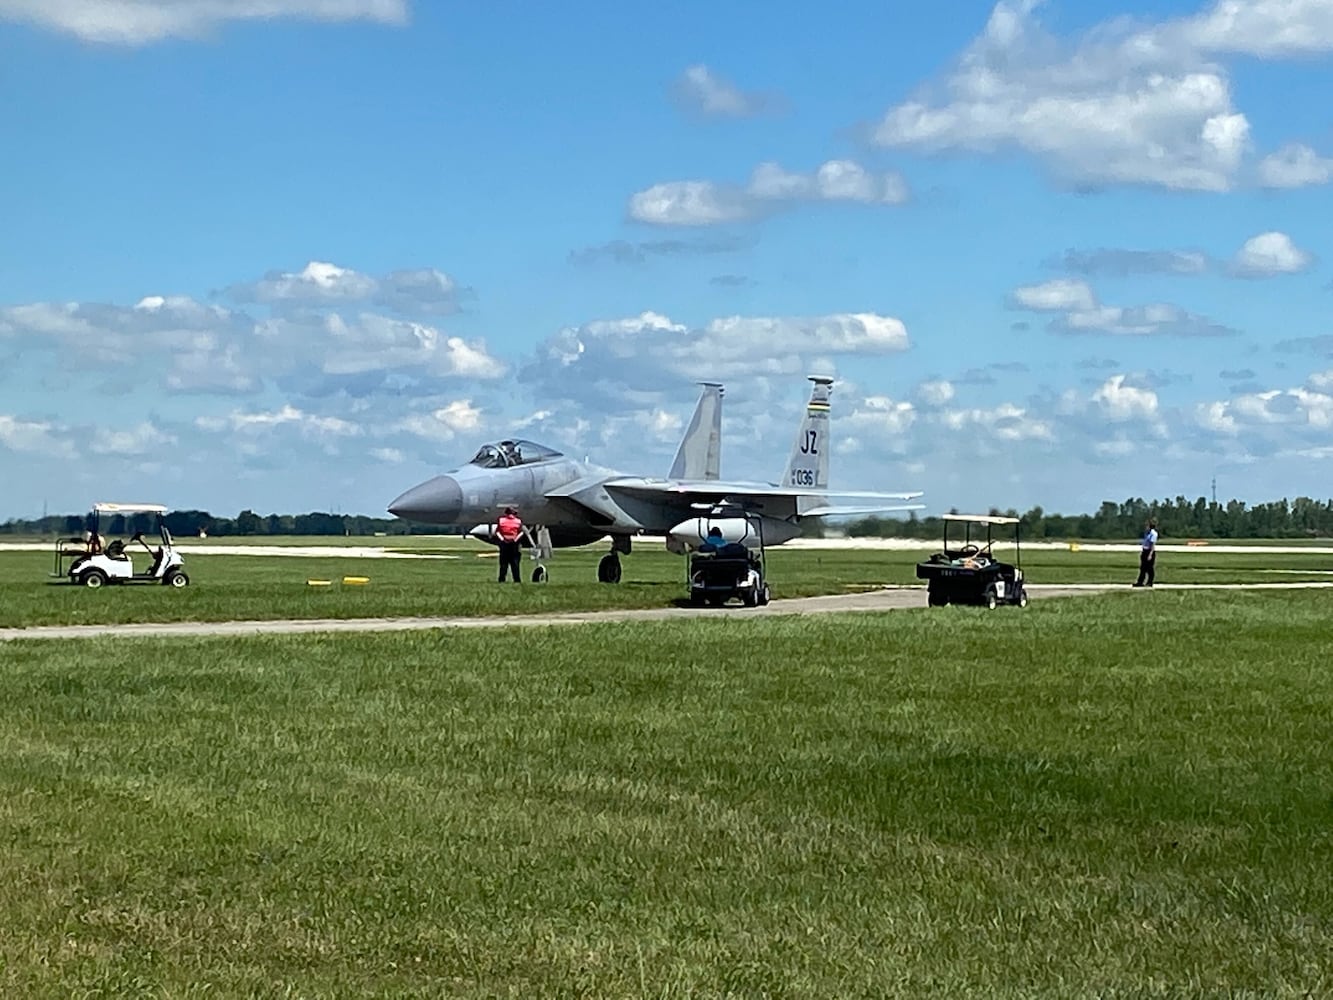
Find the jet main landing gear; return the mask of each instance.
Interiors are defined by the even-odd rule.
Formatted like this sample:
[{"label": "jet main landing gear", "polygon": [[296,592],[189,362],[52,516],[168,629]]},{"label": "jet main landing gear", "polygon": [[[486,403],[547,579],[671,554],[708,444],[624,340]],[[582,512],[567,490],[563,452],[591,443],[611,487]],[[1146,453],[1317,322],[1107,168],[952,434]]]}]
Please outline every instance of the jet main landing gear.
[{"label": "jet main landing gear", "polygon": [[612,540],[612,550],[599,561],[597,573],[598,582],[616,584],[620,582],[622,577],[622,569],[619,557],[620,553],[630,554],[632,541],[629,535],[613,535]]}]

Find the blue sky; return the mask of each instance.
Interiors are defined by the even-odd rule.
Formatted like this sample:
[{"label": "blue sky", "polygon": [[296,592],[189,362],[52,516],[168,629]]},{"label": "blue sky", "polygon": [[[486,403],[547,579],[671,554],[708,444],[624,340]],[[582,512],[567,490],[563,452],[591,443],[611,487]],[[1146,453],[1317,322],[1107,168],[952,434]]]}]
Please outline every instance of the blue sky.
[{"label": "blue sky", "polygon": [[664,474],[703,378],[725,381],[724,475],[772,478],[784,463],[810,372],[834,373],[835,488],[924,489],[930,511],[989,506],[1091,511],[1104,499],[1207,494],[1256,500],[1333,493],[1333,324],[1329,324],[1333,153],[1333,0],[898,4],[764,5],[675,4],[668,14],[620,4],[458,5],[386,0],[0,0],[0,138],[0,518],[84,509],[93,499],[147,499],[224,514],[322,509],[378,514],[404,488],[469,456],[483,440],[519,434],[633,473]]}]

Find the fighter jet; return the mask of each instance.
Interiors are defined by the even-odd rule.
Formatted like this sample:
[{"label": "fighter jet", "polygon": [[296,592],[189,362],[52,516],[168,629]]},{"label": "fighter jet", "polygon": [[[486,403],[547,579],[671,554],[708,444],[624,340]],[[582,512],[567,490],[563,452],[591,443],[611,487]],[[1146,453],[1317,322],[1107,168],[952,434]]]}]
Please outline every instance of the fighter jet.
[{"label": "fighter jet", "polygon": [[[634,536],[664,536],[668,549],[679,554],[701,545],[710,527],[719,527],[726,538],[736,540],[757,522],[764,545],[778,545],[800,535],[802,519],[916,509],[923,505],[904,505],[922,492],[828,491],[831,377],[809,376],[814,386],[780,483],[728,482],[720,479],[721,409],[723,387],[706,382],[667,478],[633,476],[572,459],[551,448],[529,440],[505,440],[483,445],[467,464],[412,487],[388,505],[389,512],[404,519],[444,526],[474,526],[467,533],[485,542],[494,540],[494,523],[508,505],[517,509],[533,534],[529,541],[539,559],[550,555],[550,549],[589,544],[609,535],[612,549],[599,563],[598,580],[612,584],[621,580],[620,554],[630,554]],[[548,571],[539,563],[533,570],[533,582],[545,581]]]}]

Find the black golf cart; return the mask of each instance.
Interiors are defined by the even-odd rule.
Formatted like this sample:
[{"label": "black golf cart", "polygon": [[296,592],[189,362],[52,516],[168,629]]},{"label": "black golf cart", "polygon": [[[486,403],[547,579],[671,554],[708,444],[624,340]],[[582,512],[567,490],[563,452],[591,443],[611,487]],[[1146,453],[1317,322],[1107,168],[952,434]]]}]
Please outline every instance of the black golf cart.
[{"label": "black golf cart", "polygon": [[[943,551],[916,565],[916,577],[927,581],[928,603],[931,607],[952,604],[983,606],[993,609],[1001,603],[1025,608],[1028,602],[1021,562],[1019,522],[1017,518],[992,515],[945,514],[944,519]],[[1013,525],[1014,564],[999,561],[993,554],[993,530],[998,525]],[[962,544],[957,548],[950,548],[950,524],[962,528]],[[983,525],[986,543],[980,545]]]},{"label": "black golf cart", "polygon": [[[692,604],[721,606],[731,599],[738,599],[747,607],[768,605],[771,595],[766,576],[766,565],[761,518],[746,512],[715,512],[709,523],[722,533],[717,542],[707,541],[691,554],[688,561],[689,598]],[[726,533],[736,540],[726,540]]]}]

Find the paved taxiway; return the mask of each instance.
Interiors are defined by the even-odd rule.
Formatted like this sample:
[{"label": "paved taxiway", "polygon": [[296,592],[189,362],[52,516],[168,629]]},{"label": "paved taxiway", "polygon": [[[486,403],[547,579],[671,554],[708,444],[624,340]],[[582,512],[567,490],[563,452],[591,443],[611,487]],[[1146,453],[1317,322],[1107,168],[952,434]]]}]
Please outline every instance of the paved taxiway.
[{"label": "paved taxiway", "polygon": [[[438,629],[531,626],[551,626],[597,622],[654,621],[693,617],[799,615],[852,612],[878,612],[925,607],[924,587],[891,587],[859,593],[775,600],[763,608],[726,607],[722,608],[684,606],[652,609],[635,609],[482,617],[433,617],[152,623],[0,628],[0,640],[93,638],[101,636],[132,637],[185,637],[354,632],[416,631]],[[1131,590],[1123,585],[1095,584],[1031,585],[1028,590],[1033,600]],[[1155,590],[1250,590],[1333,589],[1333,582],[1194,585],[1159,585]]]}]

